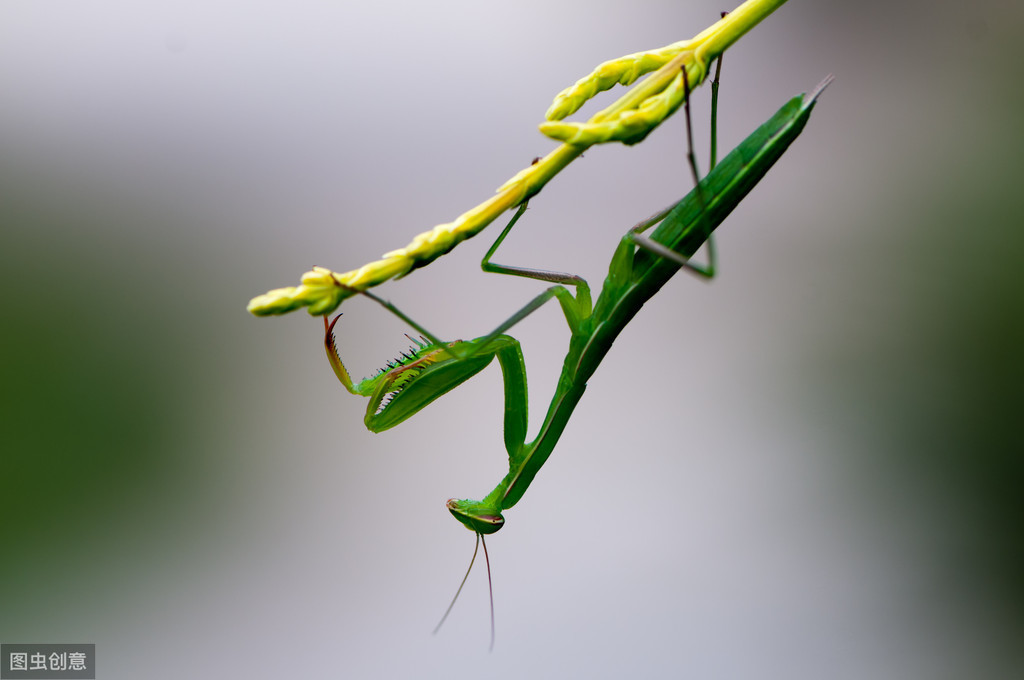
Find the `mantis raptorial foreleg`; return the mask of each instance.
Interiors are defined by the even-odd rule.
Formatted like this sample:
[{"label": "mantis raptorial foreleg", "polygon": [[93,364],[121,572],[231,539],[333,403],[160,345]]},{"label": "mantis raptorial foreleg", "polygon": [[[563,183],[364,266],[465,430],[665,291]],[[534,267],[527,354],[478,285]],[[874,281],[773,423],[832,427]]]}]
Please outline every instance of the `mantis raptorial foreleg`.
[{"label": "mantis raptorial foreleg", "polygon": [[[549,281],[563,281],[578,288],[576,298],[562,283],[549,287],[487,335],[470,341],[444,342],[391,303],[368,291],[362,293],[407,323],[421,335],[422,341],[408,336],[416,344],[372,376],[358,382],[352,380],[338,352],[334,329],[341,315],[329,322],[324,318],[325,331],[324,342],[327,355],[335,375],[350,393],[371,398],[363,421],[369,430],[379,432],[398,425],[441,396],[480,372],[497,356],[502,369],[505,386],[505,444],[510,456],[521,449],[526,437],[527,404],[525,367],[518,341],[504,333],[553,298],[558,300],[571,330],[578,333],[582,321],[591,315],[590,289],[584,279],[572,275],[522,270],[522,275]],[[481,263],[485,266],[494,250],[526,209],[524,203]]]}]

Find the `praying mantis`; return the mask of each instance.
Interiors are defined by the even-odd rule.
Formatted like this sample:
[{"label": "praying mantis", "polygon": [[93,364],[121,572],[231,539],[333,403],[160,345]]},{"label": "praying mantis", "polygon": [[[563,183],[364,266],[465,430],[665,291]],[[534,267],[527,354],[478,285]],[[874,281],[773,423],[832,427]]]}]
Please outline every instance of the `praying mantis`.
[{"label": "praying mantis", "polygon": [[[503,511],[517,504],[552,451],[595,370],[618,335],[640,309],[681,267],[710,278],[714,273],[714,262],[704,268],[689,260],[803,130],[818,97],[831,80],[831,75],[808,95],[795,96],[707,173],[685,198],[629,229],[615,250],[601,292],[593,304],[589,284],[576,275],[495,264],[490,260],[528,206],[524,202],[483,258],[482,270],[554,283],[488,335],[469,341],[443,342],[390,303],[368,291],[361,291],[423,334],[412,349],[373,377],[354,383],[339,355],[333,331],[341,315],[330,322],[324,316],[326,352],[334,373],[350,393],[370,398],[364,421],[370,431],[381,432],[400,424],[498,359],[504,379],[504,441],[509,461],[509,472],[483,500],[451,499],[446,505],[454,517],[472,531],[485,535],[497,532],[504,525]],[[570,341],[559,380],[536,438],[526,442],[528,414],[525,365],[520,344],[504,332],[552,299],[558,300],[570,330]],[[657,224],[649,238],[642,233]],[[697,173],[691,149],[690,156],[695,177]],[[575,287],[575,297],[566,286]]]},{"label": "praying mantis", "polygon": [[[792,98],[720,162],[715,164],[686,197],[633,227],[622,238],[613,255],[606,279],[594,303],[587,282],[575,275],[496,264],[490,261],[528,205],[523,203],[481,261],[483,271],[530,278],[553,284],[486,336],[468,341],[443,342],[388,302],[368,291],[361,291],[423,334],[411,351],[373,377],[354,383],[338,354],[334,331],[340,315],[330,322],[324,316],[326,353],[336,376],[349,392],[370,398],[364,421],[368,429],[378,433],[396,426],[487,367],[497,357],[504,380],[504,441],[510,469],[496,487],[480,500],[450,499],[446,505],[452,516],[478,536],[478,544],[505,524],[504,512],[517,504],[551,453],[598,366],[617,337],[643,305],[682,267],[706,277],[714,276],[714,254],[706,268],[689,261],[720,224],[777,161],[802,131],[821,92],[831,81],[831,75],[809,94]],[[504,332],[553,298],[558,300],[570,330],[569,345],[555,391],[535,439],[526,442],[528,415],[525,365],[519,342]],[[699,176],[692,148],[688,101],[686,107],[690,167],[697,181]],[[648,237],[642,233],[658,224]],[[713,97],[712,130],[716,112]]]},{"label": "praying mantis", "polygon": [[[303,275],[300,285],[274,289],[252,299],[247,309],[258,316],[282,314],[305,307],[312,315],[323,315],[325,350],[334,374],[350,393],[369,398],[364,424],[375,433],[395,427],[486,368],[497,357],[504,385],[504,440],[509,471],[482,500],[450,499],[446,507],[459,522],[474,533],[487,558],[486,537],[504,526],[504,512],[517,504],[553,450],[594,373],[617,337],[639,310],[681,268],[706,277],[714,276],[715,260],[712,233],[800,135],[831,75],[808,95],[793,97],[719,163],[715,163],[718,73],[712,83],[711,158],[709,173],[701,180],[693,150],[689,105],[689,93],[708,75],[712,62],[720,70],[722,52],[787,0],[748,0],[692,39],[608,61],[557,96],[540,131],[563,144],[504,183],[492,197],[453,220],[418,235],[405,247],[389,252],[358,269],[339,274],[319,266]],[[491,259],[527,208],[528,201],[568,164],[592,146],[612,141],[636,144],[681,106],[685,109],[689,165],[696,185],[683,199],[634,226],[621,239],[612,256],[608,274],[595,301],[586,281],[576,275],[497,264]],[[445,255],[510,209],[517,211],[481,261],[483,271],[534,279],[551,285],[489,334],[470,341],[444,342],[369,289],[387,281],[405,276]],[[354,382],[339,355],[335,332],[341,315],[327,318],[345,299],[360,294],[374,300],[420,333],[412,348],[372,377]],[[525,363],[519,342],[505,332],[552,299],[558,301],[570,331],[569,345],[555,390],[536,436],[527,442],[528,412]],[[583,124],[562,121],[595,95],[618,84],[628,85],[644,74],[651,74],[618,100]],[[701,267],[690,259],[707,242],[709,264]],[[492,648],[494,639],[493,594],[491,616]]]}]

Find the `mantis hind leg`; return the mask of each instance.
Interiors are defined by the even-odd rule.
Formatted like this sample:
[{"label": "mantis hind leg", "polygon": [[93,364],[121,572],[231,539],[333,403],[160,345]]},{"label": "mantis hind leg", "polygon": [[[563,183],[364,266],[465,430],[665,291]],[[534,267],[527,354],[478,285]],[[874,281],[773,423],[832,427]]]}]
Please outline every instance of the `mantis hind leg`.
[{"label": "mantis hind leg", "polygon": [[[656,255],[672,261],[700,276],[713,279],[716,270],[717,258],[714,237],[704,219],[708,260],[707,264],[701,265],[671,249],[643,235],[642,232],[661,221],[670,210],[671,206],[633,227],[626,237],[636,245]],[[689,88],[686,72],[683,68],[684,89],[686,93],[684,104],[687,144],[687,158],[692,174],[698,200],[702,207],[702,214],[706,212],[706,204],[700,182],[700,176],[693,148],[692,126],[689,102]],[[718,56],[715,74],[711,84],[711,145],[709,171],[714,169],[717,161],[717,108],[722,56]]]}]

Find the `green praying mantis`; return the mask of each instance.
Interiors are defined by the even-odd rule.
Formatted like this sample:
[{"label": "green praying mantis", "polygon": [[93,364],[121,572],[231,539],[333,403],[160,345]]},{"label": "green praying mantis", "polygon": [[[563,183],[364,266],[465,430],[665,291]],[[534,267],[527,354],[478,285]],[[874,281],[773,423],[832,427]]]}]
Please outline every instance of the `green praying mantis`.
[{"label": "green praying mantis", "polygon": [[[255,315],[282,314],[305,306],[311,314],[323,316],[325,349],[334,374],[350,393],[369,398],[364,423],[374,433],[395,427],[486,368],[496,357],[502,370],[504,391],[504,439],[509,471],[483,499],[449,499],[447,510],[477,536],[471,565],[440,623],[446,619],[465,583],[481,544],[489,565],[485,536],[502,529],[505,511],[517,504],[552,452],[597,367],[617,337],[644,304],[681,268],[705,277],[714,276],[715,260],[712,233],[799,136],[830,76],[809,94],[792,98],[720,162],[716,164],[716,138],[718,71],[711,87],[711,162],[708,174],[701,180],[693,150],[689,105],[689,93],[707,76],[713,61],[720,71],[722,52],[786,0],[750,0],[692,39],[607,62],[557,96],[540,130],[563,144],[500,186],[496,195],[453,220],[418,235],[404,248],[385,253],[381,259],[340,275],[320,266],[303,275],[300,286],[274,289],[251,300],[248,309]],[[575,275],[492,263],[494,254],[526,210],[529,199],[570,162],[591,146],[615,140],[631,145],[643,140],[681,105],[685,109],[689,165],[696,185],[683,199],[634,226],[618,242],[600,293],[595,300],[586,281]],[[429,264],[481,230],[510,208],[517,211],[481,261],[483,271],[534,279],[551,285],[489,334],[473,340],[444,342],[369,289]],[[354,382],[339,355],[335,332],[341,314],[330,321],[327,316],[347,298],[360,294],[372,299],[421,333],[411,349],[370,378]],[[569,345],[555,390],[536,436],[527,442],[528,412],[525,363],[519,342],[505,332],[552,299],[559,302],[570,332]],[[631,91],[583,124],[562,121],[597,93],[618,84],[627,85],[649,72]],[[706,242],[709,264],[703,267],[690,260]],[[493,593],[491,599],[491,645],[494,641]]]},{"label": "green praying mantis", "polygon": [[[713,153],[710,171],[685,198],[629,229],[615,250],[602,288],[594,304],[587,282],[575,275],[495,264],[490,260],[528,206],[523,203],[481,261],[483,271],[530,278],[554,284],[487,335],[470,341],[443,342],[390,303],[367,291],[362,291],[422,334],[414,348],[374,376],[354,383],[338,354],[334,331],[340,315],[330,322],[324,316],[326,353],[336,376],[350,393],[370,398],[364,421],[370,431],[380,432],[396,426],[486,368],[497,357],[504,380],[504,441],[510,470],[495,488],[480,500],[450,499],[446,506],[454,517],[478,536],[478,544],[505,524],[504,511],[516,505],[552,452],[591,377],[619,334],[644,304],[682,267],[708,278],[714,275],[713,249],[708,267],[689,261],[711,234],[778,160],[803,129],[822,90],[831,82],[831,75],[809,94],[792,98],[717,165]],[[504,332],[553,298],[558,300],[570,330],[569,346],[555,391],[536,438],[526,442],[528,413],[525,365],[519,342]],[[688,107],[686,103],[688,159],[696,181],[698,173],[692,147]],[[716,114],[713,94],[712,130]],[[649,237],[642,233],[657,225]]]},{"label": "green praying mantis", "polygon": [[[528,206],[524,202],[480,262],[485,272],[518,276],[555,283],[487,335],[470,341],[444,342],[388,302],[368,291],[362,291],[422,334],[422,340],[411,339],[416,345],[373,377],[354,383],[338,354],[334,333],[340,314],[330,324],[324,316],[326,354],[337,377],[350,393],[370,398],[364,421],[369,430],[380,433],[401,423],[487,367],[497,357],[504,379],[504,441],[509,460],[509,472],[483,500],[449,500],[448,509],[464,526],[479,534],[493,534],[504,525],[503,511],[516,505],[553,449],[592,376],[615,339],[645,303],[682,267],[709,278],[714,275],[714,262],[703,268],[689,259],[789,147],[803,129],[820,93],[832,78],[824,80],[811,94],[794,97],[713,168],[684,199],[631,228],[616,247],[602,290],[594,304],[588,283],[576,275],[495,264],[490,260]],[[559,301],[571,334],[563,368],[546,415],[534,441],[526,442],[528,413],[525,366],[520,344],[505,332],[551,299]],[[657,224],[649,238],[642,233]],[[575,297],[566,286],[576,288]]]}]

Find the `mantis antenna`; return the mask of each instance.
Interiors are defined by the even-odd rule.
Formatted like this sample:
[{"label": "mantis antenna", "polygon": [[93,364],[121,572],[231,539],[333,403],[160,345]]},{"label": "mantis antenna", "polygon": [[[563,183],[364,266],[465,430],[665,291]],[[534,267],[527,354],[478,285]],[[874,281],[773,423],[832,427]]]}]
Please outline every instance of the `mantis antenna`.
[{"label": "mantis antenna", "polygon": [[482,534],[477,531],[476,538],[477,538],[472,558],[468,568],[458,588],[456,593],[441,619],[431,634],[437,634],[453,608],[466,582],[471,571],[481,543],[483,544],[485,559],[487,570],[490,605],[490,615],[491,635],[489,651],[493,651],[495,640],[495,621],[493,595],[493,588],[488,554],[485,540]]}]

